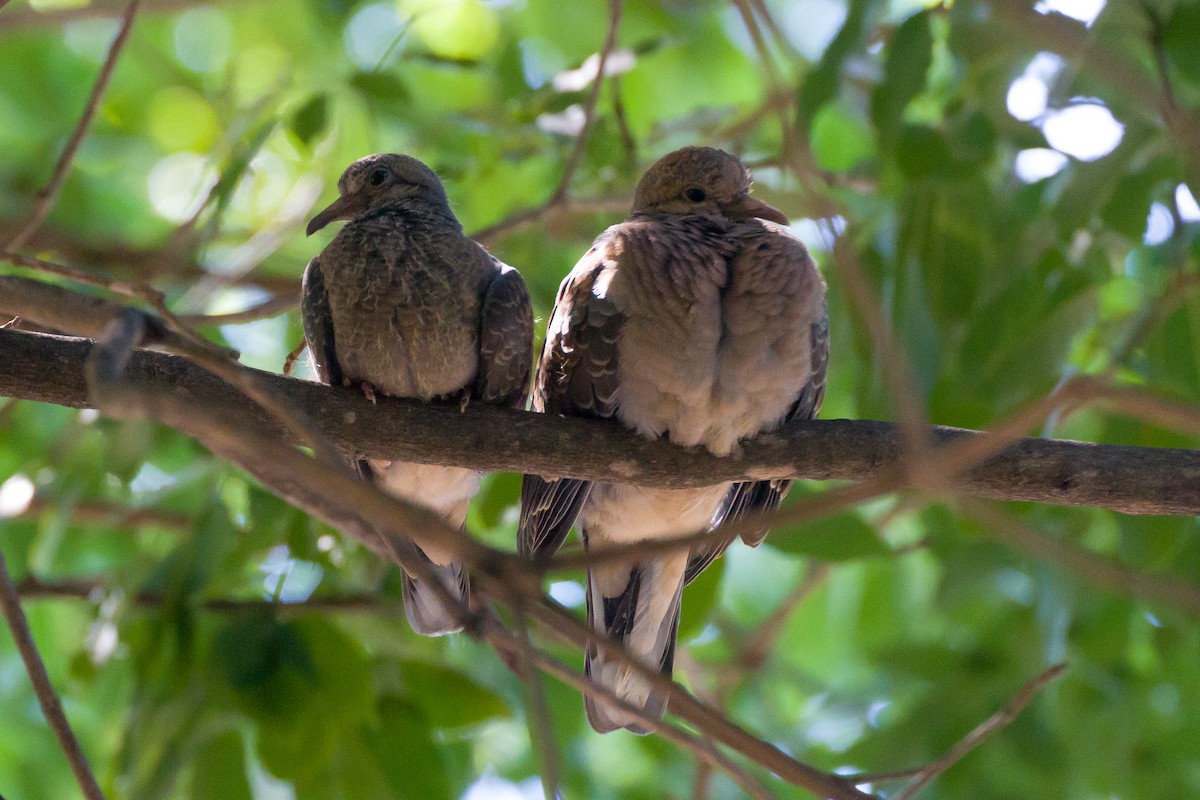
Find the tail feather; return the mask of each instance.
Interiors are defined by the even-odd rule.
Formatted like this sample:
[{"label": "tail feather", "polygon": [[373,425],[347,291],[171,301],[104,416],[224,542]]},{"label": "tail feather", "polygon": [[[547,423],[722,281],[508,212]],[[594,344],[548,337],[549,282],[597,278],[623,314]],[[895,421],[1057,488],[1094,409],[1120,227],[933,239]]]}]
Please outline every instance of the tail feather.
[{"label": "tail feather", "polygon": [[[589,626],[624,646],[629,654],[668,677],[672,674],[682,594],[684,560],[677,557],[640,563],[631,567],[598,567],[588,574],[587,612]],[[586,673],[592,681],[606,687],[621,700],[641,710],[642,715],[660,720],[666,709],[668,692],[656,686],[626,663],[609,657],[593,645],[587,649]],[[587,716],[593,728],[602,733],[625,728],[636,734],[647,734],[652,731],[639,719],[604,696],[590,693],[585,696]],[[626,570],[629,578],[617,595],[605,596],[600,587],[608,582],[597,571],[607,569]]]},{"label": "tail feather", "polygon": [[406,615],[413,630],[419,634],[427,636],[439,636],[463,630],[463,611],[469,608],[470,598],[470,585],[469,576],[461,562],[456,561],[444,566],[435,565],[421,554],[433,575],[457,603],[452,607],[447,604],[446,599],[432,586],[411,576],[405,571],[403,575],[403,596]]}]

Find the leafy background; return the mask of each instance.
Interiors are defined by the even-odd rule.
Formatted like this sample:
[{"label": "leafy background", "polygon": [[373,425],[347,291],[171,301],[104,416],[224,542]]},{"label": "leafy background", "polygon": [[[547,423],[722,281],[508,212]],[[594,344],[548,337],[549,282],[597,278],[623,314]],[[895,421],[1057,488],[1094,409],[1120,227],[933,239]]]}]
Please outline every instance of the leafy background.
[{"label": "leafy background", "polygon": [[[1120,380],[1194,402],[1200,395],[1200,301],[1197,297],[1197,161],[1163,114],[1200,100],[1200,5],[1159,0],[1046,0],[1036,14],[1018,0],[965,0],[932,6],[911,0],[629,0],[568,203],[487,238],[496,254],[523,270],[544,323],[558,282],[598,231],[620,219],[638,175],[653,158],[686,143],[714,144],[740,153],[754,168],[758,193],[790,215],[830,280],[833,351],[824,417],[893,418],[885,367],[829,253],[836,236],[851,243],[911,364],[911,380],[934,422],[983,428],[1077,374],[1109,371]],[[0,544],[22,582],[34,634],[102,785],[113,798],[511,798],[541,796],[520,684],[489,649],[464,638],[420,639],[403,622],[396,571],[278,500],[180,435],[148,423],[99,421],[92,413],[11,400],[0,407]],[[576,141],[610,11],[599,0],[314,0],[208,3],[148,2],[54,211],[31,249],[70,263],[155,283],[181,312],[223,313],[295,291],[305,262],[325,242],[304,239],[302,225],[350,161],[372,151],[408,151],[437,169],[467,230],[478,231],[546,201],[555,192]],[[925,798],[1133,798],[1200,794],[1200,632],[1185,611],[1099,590],[1064,566],[1020,553],[955,503],[890,496],[772,537],[757,551],[739,546],[687,591],[678,678],[757,734],[823,769],[883,772],[933,760],[1049,664],[1068,659],[1071,667],[1022,716],[926,789]],[[14,233],[69,135],[117,26],[118,4],[17,0],[0,14],[0,239]],[[737,797],[735,785],[659,738],[592,734],[575,691],[545,682],[568,797]],[[1195,518],[1129,518],[1100,510],[1007,505],[1016,522],[1145,574],[1195,578],[1200,559]],[[0,793],[12,800],[72,797],[73,780],[37,708],[11,640],[0,641]],[[1048,422],[1040,434],[1117,443],[1195,447],[1195,438],[1093,410]],[[256,366],[276,370],[302,334],[295,310],[268,319],[211,330]],[[519,479],[494,474],[472,509],[472,531],[511,547]],[[581,610],[580,575],[550,585],[552,596]],[[781,607],[777,639],[759,626]],[[804,796],[775,780],[778,797]]]}]

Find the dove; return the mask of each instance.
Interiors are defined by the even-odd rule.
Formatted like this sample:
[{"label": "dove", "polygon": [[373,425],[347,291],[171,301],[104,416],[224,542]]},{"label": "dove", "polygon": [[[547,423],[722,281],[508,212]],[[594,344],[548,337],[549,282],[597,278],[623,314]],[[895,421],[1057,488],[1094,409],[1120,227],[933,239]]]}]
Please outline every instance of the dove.
[{"label": "dove", "polygon": [[[532,364],[532,312],[528,293],[519,272],[498,260],[464,234],[437,175],[422,162],[406,155],[378,153],[351,163],[338,181],[339,197],[309,222],[308,236],[339,219],[348,222],[304,271],[301,305],[303,328],[318,376],[324,383],[357,387],[373,400],[376,394],[429,401],[450,399],[524,408]],[[481,474],[471,469],[362,458],[354,463],[359,473],[389,493],[434,510],[452,526],[465,530],[468,503],[479,487]],[[435,589],[405,572],[403,576],[404,609],[413,629],[423,635],[440,635],[461,630],[461,613],[449,608]],[[465,605],[469,602],[469,577],[463,565],[448,553],[429,546],[418,552],[452,596]]]},{"label": "dove", "polygon": [[[687,147],[665,156],[649,168],[636,186],[630,218],[602,233],[560,286],[534,382],[532,409],[538,412],[614,419],[648,439],[664,437],[682,446],[702,446],[719,457],[736,453],[741,441],[791,420],[815,417],[823,399],[829,339],[824,281],[803,244],[786,229],[787,217],[750,194],[750,172],[730,153],[707,147]],[[585,608],[591,628],[621,644],[632,657],[669,678],[672,672],[683,588],[732,543],[718,533],[693,550],[638,557],[635,544],[718,527],[724,522],[777,509],[791,482],[780,480],[751,481],[690,489],[667,489],[526,475],[523,480],[517,549],[528,558],[543,558],[556,551],[576,521],[587,550],[626,546],[630,557],[589,566]],[[587,676],[651,719],[663,717],[668,693],[593,645],[585,653]],[[650,732],[642,721],[596,691],[585,695],[587,717],[596,731]],[[743,536],[749,545],[760,543],[766,529]]]}]

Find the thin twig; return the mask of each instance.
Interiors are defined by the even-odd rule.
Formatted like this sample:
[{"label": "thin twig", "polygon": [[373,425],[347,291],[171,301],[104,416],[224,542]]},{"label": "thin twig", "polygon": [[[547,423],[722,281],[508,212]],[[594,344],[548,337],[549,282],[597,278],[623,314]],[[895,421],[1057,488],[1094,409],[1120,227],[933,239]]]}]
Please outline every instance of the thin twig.
[{"label": "thin twig", "polygon": [[[665,721],[647,716],[644,710],[627,702],[606,685],[597,682],[538,650],[534,650],[529,653],[540,670],[582,693],[598,694],[660,735],[692,752],[703,762],[721,769],[750,797],[760,800],[770,800],[773,796],[759,781],[706,740]],[[513,652],[518,646],[506,631],[501,636],[492,630],[483,637],[499,651]]]},{"label": "thin twig", "polygon": [[709,794],[709,789],[713,773],[711,766],[706,762],[698,760],[697,763],[695,776],[693,782],[693,800],[708,800]]},{"label": "thin twig", "polygon": [[286,356],[282,366],[282,374],[289,377],[294,372],[295,366],[298,360],[308,346],[306,339],[302,338],[300,341]]},{"label": "thin twig", "polygon": [[519,598],[511,604],[514,611],[519,654],[520,676],[526,688],[526,702],[531,743],[541,762],[541,779],[545,800],[558,800],[560,782],[558,773],[559,757],[551,717],[540,673],[536,668],[535,651],[530,641],[526,617],[523,608],[523,603]]},{"label": "thin twig", "polygon": [[[220,613],[267,609],[280,612],[303,612],[307,611],[354,612],[358,611],[400,613],[400,601],[371,593],[353,593],[355,594],[315,595],[301,601],[285,602],[260,598],[209,597],[200,601],[200,606],[208,611]],[[25,599],[68,600],[81,600],[90,601],[99,596],[105,596],[122,590],[94,580],[43,580],[27,574],[16,586],[19,596]],[[150,608],[160,606],[169,601],[168,597],[158,592],[140,590],[127,594],[133,606]]]},{"label": "thin twig", "polygon": [[594,123],[599,96],[604,83],[607,63],[616,43],[618,29],[623,9],[623,0],[609,0],[609,24],[605,40],[598,57],[595,77],[583,108],[584,119],[557,185],[547,200],[537,206],[517,212],[505,219],[472,234],[472,238],[486,244],[501,233],[507,232],[539,219],[553,209],[564,206],[568,203],[570,183],[581,162]]},{"label": "thin twig", "polygon": [[623,0],[609,0],[609,24],[605,40],[599,55],[595,77],[588,97],[583,107],[584,120],[567,161],[558,185],[551,196],[550,203],[560,203],[567,197],[571,181],[582,159],[590,133],[596,117],[596,111],[601,90],[605,81],[607,63],[616,43],[618,29],[623,9]]},{"label": "thin twig", "polygon": [[1014,549],[1051,563],[1089,584],[1119,594],[1135,597],[1200,616],[1200,584],[1127,568],[1104,557],[1065,540],[1037,531],[989,504],[968,498],[961,498],[958,504],[968,514],[983,523],[983,534]]},{"label": "thin twig", "polygon": [[6,250],[16,250],[23,246],[40,226],[53,207],[67,174],[88,131],[107,87],[116,64],[127,40],[141,0],[131,0],[122,17],[121,24],[95,82],[82,114],[46,186],[37,193],[32,211],[21,229],[7,245]]},{"label": "thin twig", "polygon": [[937,468],[940,463],[929,458],[930,442],[925,432],[926,422],[924,403],[918,394],[910,360],[894,330],[883,312],[879,299],[867,280],[865,270],[844,236],[838,236],[834,245],[834,258],[839,274],[855,309],[866,325],[875,348],[876,362],[880,366],[899,419],[907,450],[912,460],[912,469],[921,470],[913,475],[913,479],[922,483],[938,481],[950,476],[949,472]]},{"label": "thin twig", "polygon": [[668,706],[671,712],[703,732],[709,737],[733,749],[771,771],[790,783],[834,800],[865,800],[872,796],[859,791],[842,778],[819,770],[792,757],[774,745],[755,736],[660,673],[654,668],[628,653],[622,644],[584,624],[552,600],[544,596],[529,607],[529,614],[557,637],[576,646],[594,647],[613,659],[627,666],[653,686],[669,692]]},{"label": "thin twig", "polygon": [[88,800],[104,800],[104,796],[98,785],[80,745],[71,728],[50,680],[20,604],[18,592],[14,585],[4,556],[0,551],[0,605],[34,688],[36,696],[43,713],[67,759],[84,796]]},{"label": "thin twig", "polygon": [[746,636],[742,640],[737,650],[734,665],[740,673],[754,672],[762,666],[787,622],[804,601],[825,582],[831,572],[831,565],[826,562],[814,562],[809,564],[803,576],[769,616]]},{"label": "thin twig", "polygon": [[192,528],[193,520],[189,515],[152,508],[133,508],[101,500],[78,500],[60,499],[38,494],[18,516],[34,516],[50,511],[65,511],[72,520],[83,522],[115,523],[127,528],[154,527],[175,530],[186,530]]},{"label": "thin twig", "polygon": [[470,237],[483,244],[490,244],[503,234],[507,234],[523,229],[552,214],[583,214],[628,212],[631,202],[630,197],[622,196],[575,199],[568,196],[558,201],[549,200],[537,206],[519,211],[493,224],[472,233]]},{"label": "thin twig", "polygon": [[298,302],[297,297],[282,295],[276,295],[258,304],[240,311],[216,314],[194,314],[180,315],[179,319],[185,324],[191,326],[215,326],[244,324],[275,316],[291,310],[297,306]]},{"label": "thin twig", "polygon": [[988,737],[1010,724],[1042,689],[1066,670],[1067,664],[1061,663],[1049,668],[1025,684],[1017,694],[1000,710],[976,727],[941,757],[922,768],[908,784],[894,796],[893,800],[911,800],[928,784],[964,757]]}]

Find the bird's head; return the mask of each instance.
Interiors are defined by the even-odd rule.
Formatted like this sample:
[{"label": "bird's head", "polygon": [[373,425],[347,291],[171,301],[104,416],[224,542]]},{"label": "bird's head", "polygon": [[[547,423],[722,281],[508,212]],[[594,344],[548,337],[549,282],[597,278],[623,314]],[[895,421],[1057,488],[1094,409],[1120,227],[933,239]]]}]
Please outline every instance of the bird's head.
[{"label": "bird's head", "polygon": [[351,220],[366,211],[379,206],[411,198],[419,199],[449,213],[449,205],[445,191],[437,175],[421,161],[403,154],[376,154],[357,160],[346,169],[338,181],[339,197],[310,221],[305,232],[309,236],[336,220]]},{"label": "bird's head", "polygon": [[698,214],[721,215],[734,220],[760,218],[787,226],[789,220],[783,213],[749,194],[752,182],[750,173],[737,157],[716,148],[689,146],[673,152],[661,158],[648,169],[634,191],[633,214],[652,213],[682,215]]}]

